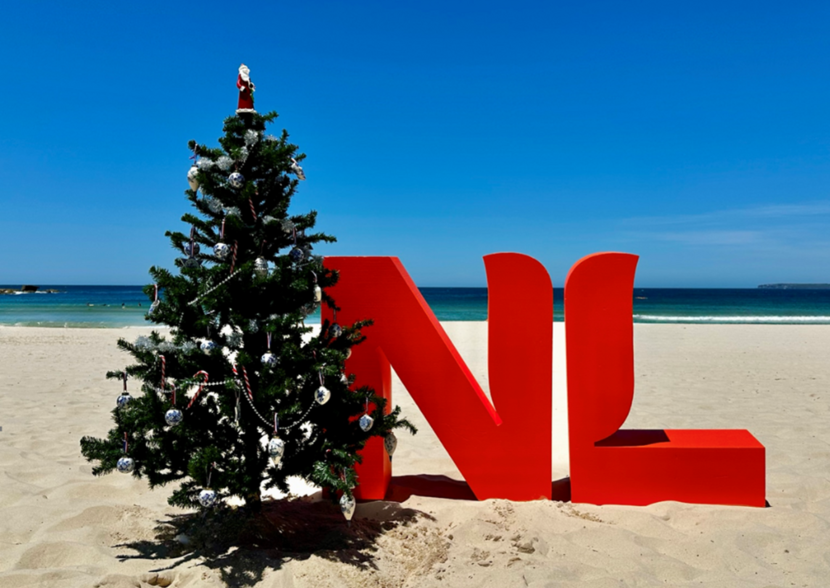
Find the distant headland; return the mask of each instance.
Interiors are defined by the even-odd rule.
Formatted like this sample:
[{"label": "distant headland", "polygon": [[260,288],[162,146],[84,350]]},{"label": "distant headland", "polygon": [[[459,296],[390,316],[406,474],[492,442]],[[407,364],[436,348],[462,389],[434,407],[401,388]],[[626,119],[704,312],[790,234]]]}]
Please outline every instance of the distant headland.
[{"label": "distant headland", "polygon": [[779,283],[775,284],[762,284],[757,287],[761,289],[798,289],[817,290],[830,289],[830,283],[803,284],[795,283]]}]

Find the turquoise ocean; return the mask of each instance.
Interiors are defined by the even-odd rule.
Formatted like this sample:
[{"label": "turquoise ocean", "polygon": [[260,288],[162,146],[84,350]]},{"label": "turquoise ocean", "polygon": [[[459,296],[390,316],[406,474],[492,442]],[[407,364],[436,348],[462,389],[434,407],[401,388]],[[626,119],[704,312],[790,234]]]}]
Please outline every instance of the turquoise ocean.
[{"label": "turquoise ocean", "polygon": [[[651,288],[634,290],[634,321],[639,323],[734,324],[830,324],[830,290],[720,289],[662,289]],[[44,285],[39,290],[54,289],[60,293],[35,293],[0,295],[0,325],[59,327],[116,328],[128,326],[153,325],[144,318],[150,302],[138,286],[74,286]],[[421,288],[422,295],[440,321],[481,321],[487,318],[487,288]],[[554,289],[554,320],[563,321],[563,289]],[[516,320],[533,318],[523,315],[521,301],[516,302]],[[318,313],[309,317],[309,323],[320,322]],[[14,288],[20,286],[0,286],[0,288]]]}]

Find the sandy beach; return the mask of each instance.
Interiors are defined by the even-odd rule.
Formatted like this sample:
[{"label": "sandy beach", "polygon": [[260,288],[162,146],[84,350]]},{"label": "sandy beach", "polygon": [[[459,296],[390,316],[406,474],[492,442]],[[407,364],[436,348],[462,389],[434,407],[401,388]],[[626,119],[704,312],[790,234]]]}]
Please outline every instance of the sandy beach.
[{"label": "sandy beach", "polygon": [[[555,501],[519,503],[410,496],[403,500],[359,504],[354,526],[363,536],[348,549],[332,550],[324,544],[279,553],[243,549],[216,562],[187,552],[163,548],[157,526],[182,512],[167,506],[168,488],[150,490],[143,481],[115,473],[95,478],[79,450],[82,435],[105,435],[119,385],[104,379],[105,371],[123,366],[129,358],[114,346],[118,337],[134,338],[148,329],[56,329],[0,327],[0,587],[261,586],[291,588],[337,586],[581,587],[686,586],[828,586],[830,574],[830,360],[830,326],[756,325],[639,325],[634,326],[636,393],[627,428],[748,428],[766,447],[768,508],[719,507],[666,502],[645,507],[601,506]],[[403,387],[396,380],[394,401],[421,431],[414,437],[401,432],[394,460],[394,476],[461,476]],[[568,473],[563,327],[557,322],[554,335],[554,480]],[[486,387],[486,323],[442,323],[477,378]]]}]

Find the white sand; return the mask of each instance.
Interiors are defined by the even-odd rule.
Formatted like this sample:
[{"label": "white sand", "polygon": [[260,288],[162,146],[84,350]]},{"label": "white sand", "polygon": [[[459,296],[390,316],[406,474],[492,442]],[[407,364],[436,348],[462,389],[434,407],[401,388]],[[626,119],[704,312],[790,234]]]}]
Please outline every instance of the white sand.
[{"label": "white sand", "polygon": [[[355,520],[401,518],[410,508],[430,515],[380,534],[375,545],[334,553],[322,550],[289,558],[252,553],[231,559],[222,570],[197,558],[148,557],[122,544],[145,540],[156,546],[154,526],[176,512],[166,504],[167,489],[149,490],[143,482],[116,473],[96,479],[78,450],[80,436],[106,434],[118,384],[104,380],[104,371],[125,365],[129,358],[114,346],[119,335],[134,338],[144,330],[0,328],[0,587],[193,586],[252,585],[274,587],[369,586],[592,586],[830,586],[830,389],[830,326],[639,325],[635,326],[636,395],[627,427],[662,428],[747,428],[767,447],[767,493],[770,509],[704,506],[667,502],[646,507],[598,506],[547,501],[514,504],[500,499],[481,502],[412,496],[402,504],[380,502],[359,505]],[[437,474],[458,478],[458,472],[403,389],[397,385],[395,400],[422,431],[415,437],[400,433],[394,475]],[[563,392],[561,329],[555,331],[554,478],[567,474],[566,419]],[[444,323],[479,381],[486,382],[486,326],[482,323]]]}]

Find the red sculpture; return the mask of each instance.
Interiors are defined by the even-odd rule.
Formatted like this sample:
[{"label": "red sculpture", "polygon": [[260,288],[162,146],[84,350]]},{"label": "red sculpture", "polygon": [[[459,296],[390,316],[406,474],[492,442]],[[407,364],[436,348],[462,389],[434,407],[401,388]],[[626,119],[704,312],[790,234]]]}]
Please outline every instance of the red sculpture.
[{"label": "red sculpture", "polygon": [[573,502],[643,505],[666,500],[712,504],[765,506],[765,449],[747,430],[619,430],[630,410],[634,391],[632,310],[633,283],[638,256],[619,253],[599,253],[584,258],[574,265],[568,275],[565,287],[565,315],[567,358],[571,496]]},{"label": "red sculpture", "polygon": [[[355,386],[371,385],[379,395],[391,400],[391,364],[479,500],[494,498],[529,500],[551,496],[552,285],[545,268],[535,260],[522,254],[504,253],[484,257],[489,286],[489,376],[492,405],[470,372],[399,260],[391,257],[328,257],[324,265],[340,272],[340,280],[331,293],[342,310],[338,312],[338,321],[348,324],[360,319],[373,318],[374,325],[363,330],[367,341],[356,347],[346,365],[348,372],[356,374]],[[363,464],[358,469],[360,484],[355,496],[365,499],[379,499],[385,497],[392,469],[380,438],[374,438],[363,450]],[[517,304],[531,321],[515,321]],[[322,319],[333,319],[326,310]]]},{"label": "red sculpture", "polygon": [[[356,347],[346,366],[357,377],[356,386],[368,385],[391,402],[391,363],[478,499],[497,498],[528,500],[551,496],[552,286],[546,270],[532,258],[512,252],[485,256],[489,293],[488,322],[490,387],[493,404],[488,400],[397,257],[335,257],[324,260],[327,267],[340,271],[340,281],[331,293],[343,310],[337,316],[344,324],[371,317],[376,323],[363,331],[368,340]],[[765,506],[765,448],[746,430],[619,430],[630,410],[634,391],[632,303],[636,255],[603,252],[580,260],[569,272],[565,289],[571,500],[577,502],[643,505],[665,500],[699,503]],[[391,464],[380,438],[374,438],[363,451],[363,463],[358,469],[361,485],[354,494],[363,499],[383,499],[391,477]],[[516,306],[533,320],[515,321]],[[323,320],[333,318],[324,307]]]}]

